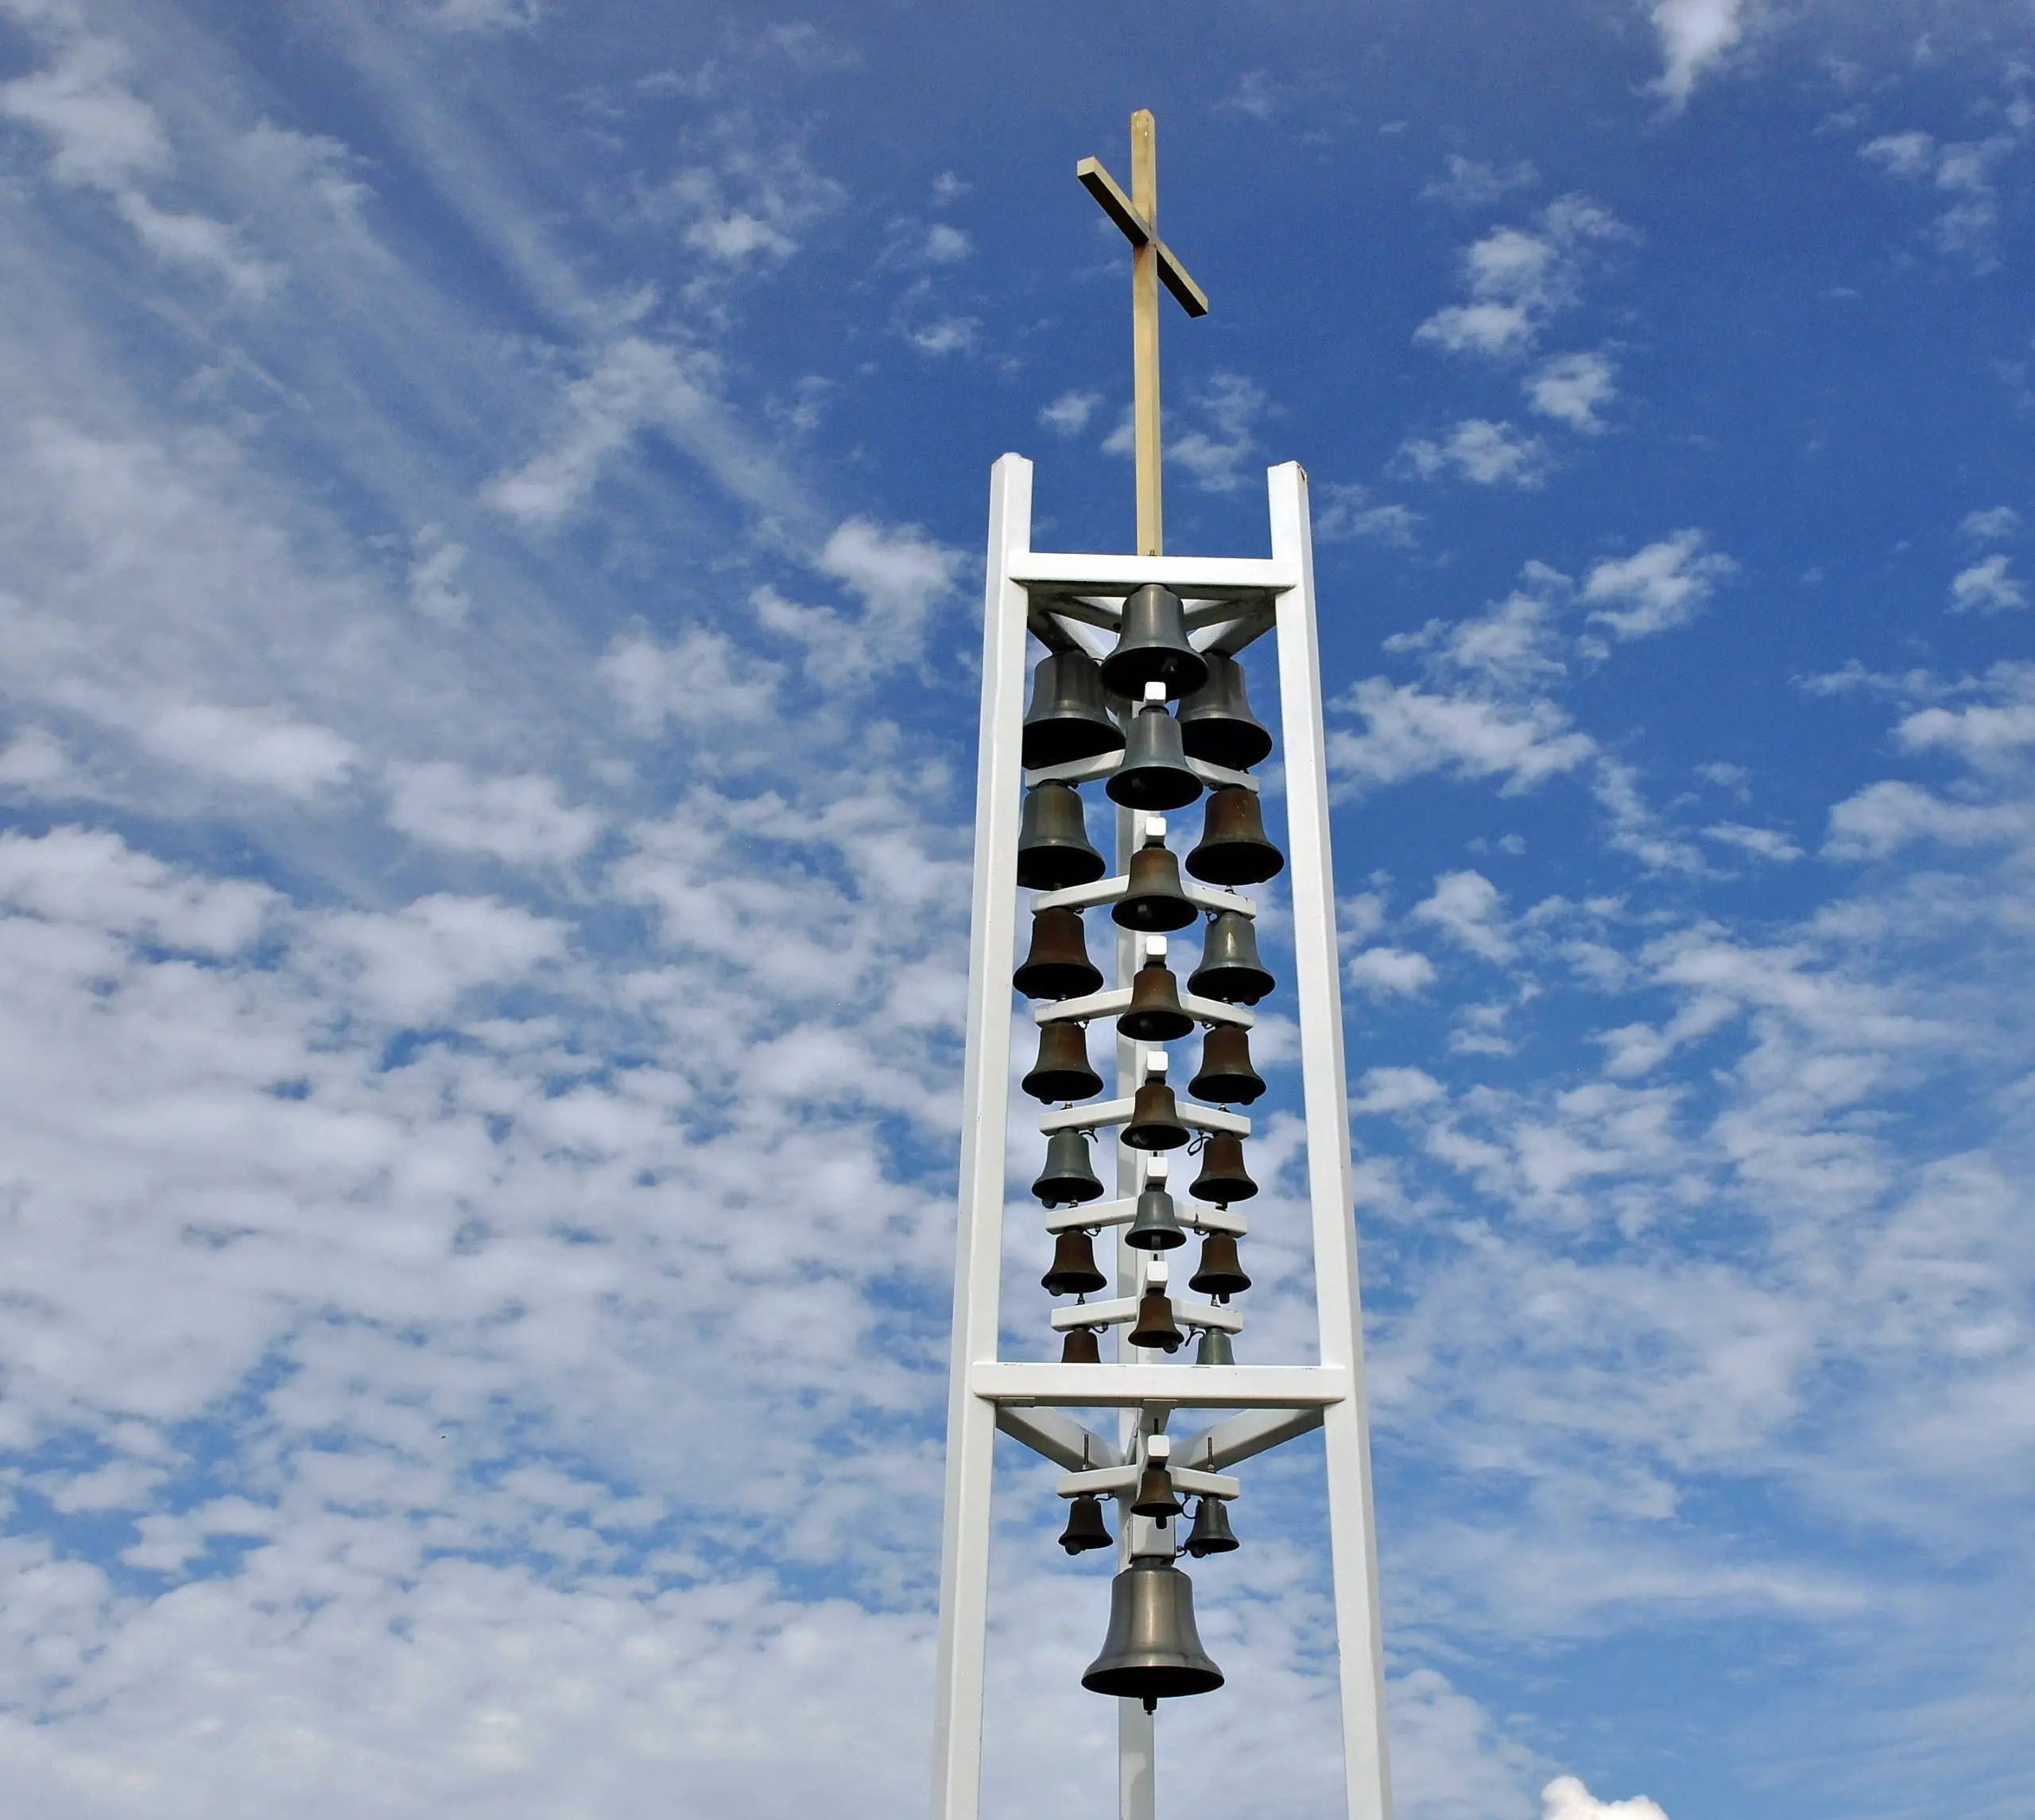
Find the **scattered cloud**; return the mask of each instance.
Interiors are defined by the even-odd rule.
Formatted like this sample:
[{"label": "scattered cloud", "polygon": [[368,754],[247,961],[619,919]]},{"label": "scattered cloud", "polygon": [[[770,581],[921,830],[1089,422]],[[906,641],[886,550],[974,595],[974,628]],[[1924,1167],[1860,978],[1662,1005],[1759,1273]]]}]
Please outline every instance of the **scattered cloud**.
[{"label": "scattered cloud", "polygon": [[1064,392],[1040,410],[1037,420],[1041,425],[1063,436],[1075,437],[1086,429],[1102,401],[1101,395],[1091,390],[1073,389]]},{"label": "scattered cloud", "polygon": [[1459,258],[1471,302],[1444,308],[1419,325],[1414,339],[1451,353],[1471,353],[1495,360],[1512,359],[1533,352],[1549,318],[1577,301],[1591,250],[1605,243],[1637,238],[1610,211],[1587,196],[1575,192],[1557,199],[1538,214],[1531,228],[1498,227],[1464,250]]},{"label": "scattered cloud", "polygon": [[1511,703],[1428,691],[1412,684],[1393,685],[1382,677],[1361,680],[1337,705],[1364,721],[1361,734],[1336,730],[1329,735],[1329,761],[1336,773],[1366,789],[1436,772],[1460,777],[1498,779],[1505,795],[1528,791],[1549,777],[1575,770],[1594,753],[1596,743],[1554,704],[1543,700]]},{"label": "scattered cloud", "polygon": [[1963,569],[1954,577],[1950,585],[1951,612],[1987,614],[2021,609],[2026,606],[2025,591],[2021,582],[2010,573],[2010,559],[2006,554],[1996,552]]},{"label": "scattered cloud", "polygon": [[1537,488],[1544,483],[1549,463],[1545,443],[1510,423],[1472,418],[1461,420],[1439,440],[1414,437],[1403,443],[1393,463],[1397,469],[1426,480],[1451,474],[1479,485]]},{"label": "scattered cloud", "polygon": [[389,767],[389,823],[399,831],[449,851],[484,854],[512,865],[563,865],[582,857],[601,830],[602,817],[595,810],[568,805],[556,780],[539,775],[477,777],[456,762],[440,761],[420,764],[396,763]]},{"label": "scattered cloud", "polygon": [[1275,81],[1268,70],[1258,69],[1242,73],[1234,88],[1215,103],[1215,112],[1263,121],[1269,120],[1279,108],[1284,91],[1282,85]]},{"label": "scattered cloud", "polygon": [[1417,995],[1432,984],[1438,975],[1432,961],[1421,953],[1386,946],[1361,950],[1346,963],[1346,976],[1351,986],[1373,997],[1385,998]]},{"label": "scattered cloud", "polygon": [[1789,863],[1802,857],[1802,850],[1788,838],[1775,831],[1735,823],[1722,823],[1709,825],[1704,831],[1707,838],[1735,847],[1758,858],[1777,863]]},{"label": "scattered cloud", "polygon": [[1549,357],[1527,377],[1524,388],[1530,409],[1559,420],[1580,434],[1597,434],[1606,427],[1598,412],[1617,397],[1615,364],[1602,353],[1584,352]]},{"label": "scattered cloud", "polygon": [[1669,1820],[1662,1809],[1651,1799],[1643,1797],[1607,1802],[1594,1798],[1580,1779],[1564,1775],[1549,1783],[1542,1791],[1543,1820]]},{"label": "scattered cloud", "polygon": [[1652,86],[1673,113],[1683,110],[1700,80],[1721,67],[1746,34],[1748,0],[1654,0],[1649,11],[1658,38],[1664,68]]},{"label": "scattered cloud", "polygon": [[2018,534],[2021,524],[2020,514],[2010,506],[2002,505],[1987,509],[1975,509],[1966,515],[1959,525],[1959,536],[1972,543],[1983,544],[2010,540]]},{"label": "scattered cloud", "polygon": [[1646,546],[1628,558],[1600,561],[1591,569],[1582,591],[1583,601],[1595,606],[1590,620],[1606,625],[1621,640],[1649,636],[1686,624],[1697,614],[1719,581],[1736,573],[1737,565],[1723,553],[1705,551],[1706,536],[1701,531],[1689,528]]},{"label": "scattered cloud", "polygon": [[1445,176],[1429,180],[1421,191],[1422,198],[1466,209],[1488,207],[1517,190],[1534,188],[1541,181],[1538,170],[1530,161],[1521,160],[1508,165],[1471,160],[1459,154],[1449,154],[1444,161]]},{"label": "scattered cloud", "polygon": [[1509,932],[1501,894],[1490,880],[1475,870],[1467,869],[1440,875],[1430,896],[1415,906],[1409,914],[1415,920],[1433,924],[1464,950],[1494,964],[1502,965],[1515,958],[1518,946]]},{"label": "scattered cloud", "polygon": [[2019,133],[1998,134],[1979,141],[1941,142],[1927,132],[1913,130],[1878,137],[1860,146],[1859,155],[1897,178],[1929,187],[1948,202],[1931,226],[1931,237],[1940,252],[1968,259],[1977,270],[1990,270],[1998,264],[1993,242],[1998,218],[1998,191],[1992,178],[1994,169],[2021,142]]},{"label": "scattered cloud", "polygon": [[1316,490],[1318,500],[1312,527],[1316,541],[1328,543],[1351,540],[1371,540],[1398,548],[1412,546],[1421,515],[1401,504],[1373,501],[1368,489],[1358,483],[1326,483]]},{"label": "scattered cloud", "polygon": [[1272,409],[1266,394],[1253,381],[1235,373],[1217,372],[1188,397],[1184,414],[1188,428],[1169,433],[1165,452],[1169,461],[1192,474],[1202,490],[1212,493],[1232,493],[1245,482],[1245,465],[1258,451],[1254,426]]}]

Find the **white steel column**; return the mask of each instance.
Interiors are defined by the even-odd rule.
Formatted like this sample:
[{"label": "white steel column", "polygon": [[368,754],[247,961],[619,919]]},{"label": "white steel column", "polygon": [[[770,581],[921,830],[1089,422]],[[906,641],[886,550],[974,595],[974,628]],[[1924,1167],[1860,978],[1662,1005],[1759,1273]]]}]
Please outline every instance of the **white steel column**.
[{"label": "white steel column", "polygon": [[985,596],[983,664],[971,928],[970,993],[963,1097],[963,1118],[939,1633],[936,1673],[934,1814],[936,1820],[976,1820],[979,1800],[995,1405],[971,1391],[971,1366],[998,1357],[1009,1072],[1010,970],[1016,933],[1015,868],[1021,804],[1011,785],[1020,762],[1028,597],[1010,578],[1029,548],[1033,471],[1029,461],[1007,453],[992,468]]},{"label": "white steel column", "polygon": [[1348,1371],[1351,1393],[1325,1411],[1324,1425],[1349,1820],[1391,1820],[1385,1693],[1360,1307],[1325,744],[1306,475],[1297,462],[1273,467],[1268,475],[1273,560],[1297,567],[1299,585],[1280,598],[1277,641],[1284,741],[1294,953],[1321,1363]]}]

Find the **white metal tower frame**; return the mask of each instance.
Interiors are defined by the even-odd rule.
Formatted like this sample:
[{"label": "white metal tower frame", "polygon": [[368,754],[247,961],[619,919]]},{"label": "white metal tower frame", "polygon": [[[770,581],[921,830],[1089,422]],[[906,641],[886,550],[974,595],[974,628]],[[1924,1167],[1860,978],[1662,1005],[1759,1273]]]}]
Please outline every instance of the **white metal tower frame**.
[{"label": "white metal tower frame", "polygon": [[[967,1024],[936,1698],[934,1820],[975,1820],[979,1810],[994,1434],[999,1428],[1103,1492],[1139,1458],[1167,1456],[1182,1490],[1235,1491],[1220,1469],[1323,1427],[1349,1820],[1391,1820],[1383,1675],[1321,693],[1306,475],[1297,463],[1268,470],[1271,557],[1246,559],[1037,552],[1030,548],[1033,464],[1008,453],[991,470]],[[1028,630],[1067,639],[1080,625],[1108,632],[1130,592],[1156,582],[1183,597],[1194,643],[1233,652],[1269,630],[1277,638],[1289,860],[1320,1357],[1318,1364],[1201,1366],[1165,1362],[1119,1343],[1118,1361],[1095,1365],[1003,1361],[998,1357],[1010,1065],[1010,982],[1019,909],[1016,881]],[[1152,1720],[1137,1700],[1119,1700],[1119,1820],[1155,1820]],[[1121,1243],[1142,1154],[1118,1145],[1118,1294],[1133,1297],[1154,1276],[1153,1257]],[[1118,1099],[1046,1115],[1044,1129],[1121,1124],[1144,1059],[1136,1044],[1118,1043]],[[1240,1411],[1183,1439],[1166,1436],[1172,1412],[1195,1408]],[[1121,1553],[1173,1552],[1142,1517],[1121,1523]],[[1060,1412],[1068,1408],[1118,1409],[1122,1423],[1114,1442]],[[1053,895],[1052,902],[1099,905],[1122,895],[1122,877]],[[1182,1105],[1183,1119],[1207,1129],[1248,1131],[1238,1114]],[[1118,811],[1118,873],[1124,871],[1143,818]],[[1078,780],[1111,769],[1105,759],[1037,773]],[[1138,963],[1134,936],[1118,940],[1119,989]],[[1118,1210],[1097,1204],[1056,1222],[1095,1226]],[[1240,900],[1191,885],[1188,894],[1209,908]],[[1240,1231],[1243,1221],[1207,1210],[1207,1226]],[[1253,781],[1196,765],[1211,781]]]}]

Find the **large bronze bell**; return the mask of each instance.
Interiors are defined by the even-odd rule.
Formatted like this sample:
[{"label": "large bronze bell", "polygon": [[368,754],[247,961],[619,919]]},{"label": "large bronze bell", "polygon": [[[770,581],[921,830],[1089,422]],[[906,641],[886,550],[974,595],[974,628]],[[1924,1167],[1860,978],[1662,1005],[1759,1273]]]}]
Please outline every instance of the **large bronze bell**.
[{"label": "large bronze bell", "polygon": [[1177,723],[1161,701],[1146,701],[1133,717],[1121,765],[1107,780],[1104,790],[1113,802],[1136,809],[1161,811],[1183,807],[1198,800],[1205,786],[1188,767]]},{"label": "large bronze bell", "polygon": [[1038,784],[1027,792],[1023,807],[1018,851],[1018,883],[1022,889],[1050,891],[1091,882],[1106,875],[1107,862],[1088,838],[1081,799],[1074,788],[1061,781]]},{"label": "large bronze bell", "polygon": [[1184,863],[1190,874],[1206,882],[1227,887],[1262,883],[1277,875],[1285,865],[1284,856],[1265,836],[1260,801],[1257,793],[1242,787],[1226,787],[1212,791],[1207,801],[1203,839],[1188,854]]},{"label": "large bronze bell", "polygon": [[1143,1470],[1130,1508],[1132,1513],[1163,1523],[1181,1513],[1184,1507],[1166,1467],[1150,1463]]},{"label": "large bronze bell", "polygon": [[1112,920],[1119,926],[1146,932],[1163,932],[1187,927],[1199,913],[1186,896],[1181,883],[1178,857],[1162,843],[1149,843],[1138,848],[1131,857],[1128,869],[1126,894],[1111,908]]},{"label": "large bronze bell", "polygon": [[1048,1207],[1079,1205],[1101,1198],[1106,1190],[1091,1166],[1085,1133],[1070,1129],[1050,1134],[1045,1167],[1032,1185],[1032,1192]]},{"label": "large bronze bell", "polygon": [[1184,1245],[1188,1234],[1179,1222],[1173,1198],[1164,1189],[1149,1186],[1138,1197],[1134,1219],[1125,1233],[1125,1243],[1134,1249],[1157,1252]]},{"label": "large bronze bell", "polygon": [[1258,1186],[1250,1177],[1245,1169],[1242,1139],[1231,1133],[1210,1133],[1203,1152],[1201,1171],[1189,1191],[1192,1196],[1223,1206],[1234,1201],[1250,1198],[1258,1192]]},{"label": "large bronze bell", "polygon": [[1189,1283],[1189,1288],[1221,1302],[1250,1288],[1251,1280],[1241,1268],[1235,1236],[1227,1233],[1211,1232],[1204,1236],[1200,1264]]},{"label": "large bronze bell", "polygon": [[1211,1024],[1204,1038],[1200,1068],[1188,1084],[1188,1091],[1194,1099],[1216,1104],[1251,1104],[1266,1090],[1266,1084],[1251,1064],[1247,1030],[1238,1025]]},{"label": "large bronze bell", "polygon": [[1076,761],[1122,749],[1126,735],[1108,712],[1100,668],[1083,651],[1070,650],[1049,655],[1034,668],[1031,700],[1023,722],[1020,755],[1025,768],[1033,769]]},{"label": "large bronze bell", "polygon": [[1189,1141],[1189,1132],[1179,1119],[1176,1099],[1171,1086],[1162,1079],[1153,1079],[1140,1085],[1135,1093],[1131,1120],[1121,1131],[1121,1141],[1133,1149],[1157,1151],[1180,1148]]},{"label": "large bronze bell", "polygon": [[[1106,1288],[1108,1280],[1096,1265],[1091,1234],[1086,1229],[1070,1229],[1057,1234],[1052,1264],[1041,1280],[1041,1286],[1050,1295],[1086,1295]],[[1207,1268],[1207,1253],[1204,1246],[1204,1269]]]},{"label": "large bronze bell", "polygon": [[1142,700],[1147,684],[1155,681],[1163,683],[1168,698],[1177,697],[1202,688],[1210,674],[1207,661],[1188,641],[1183,603],[1178,595],[1157,584],[1148,584],[1134,591],[1124,602],[1117,645],[1100,664],[1101,679],[1108,689],[1134,702]]},{"label": "large bronze bell", "polygon": [[1149,1710],[1160,1698],[1202,1694],[1222,1686],[1225,1677],[1202,1647],[1194,1619],[1191,1580],[1169,1561],[1154,1555],[1138,1555],[1113,1579],[1111,1620],[1101,1652],[1082,1676],[1084,1688],[1106,1695],[1140,1699]]},{"label": "large bronze bell", "polygon": [[1186,1552],[1198,1560],[1210,1555],[1234,1551],[1239,1545],[1227,1518],[1226,1501],[1203,1495],[1197,1501],[1195,1520],[1184,1545]]},{"label": "large bronze bell", "polygon": [[1046,1102],[1074,1101],[1087,1098],[1102,1091],[1102,1078],[1089,1064],[1085,1046],[1085,1027],[1069,1020],[1041,1025],[1036,1064],[1020,1083],[1025,1093]]},{"label": "large bronze bell", "polygon": [[1231,1365],[1236,1363],[1231,1335],[1224,1330],[1213,1327],[1201,1330],[1197,1342],[1194,1363],[1197,1365]]},{"label": "large bronze bell", "polygon": [[1188,978],[1189,993],[1227,1001],[1254,1005],[1274,988],[1274,978],[1260,963],[1252,920],[1238,911],[1219,911],[1207,924],[1202,961]]},{"label": "large bronze bell", "polygon": [[1246,770],[1269,756],[1273,745],[1271,734],[1250,711],[1242,667],[1228,654],[1211,651],[1204,654],[1210,672],[1206,682],[1183,701],[1178,715],[1186,752],[1192,757],[1236,770]]},{"label": "large bronze bell", "polygon": [[1184,1336],[1176,1322],[1169,1296],[1157,1289],[1148,1290],[1140,1299],[1138,1316],[1128,1338],[1132,1346],[1173,1353],[1184,1343]]},{"label": "large bronze bell", "polygon": [[1106,1525],[1099,1497],[1090,1493],[1071,1499],[1068,1524],[1058,1539],[1060,1545],[1071,1555],[1111,1546],[1113,1539]]},{"label": "large bronze bell", "polygon": [[1012,978],[1014,989],[1026,997],[1056,1000],[1082,996],[1100,989],[1103,974],[1091,962],[1085,947],[1085,926],[1080,912],[1067,908],[1050,908],[1034,912],[1030,951]]},{"label": "large bronze bell", "polygon": [[1180,1006],[1176,977],[1163,959],[1148,961],[1134,974],[1130,1006],[1117,1020],[1120,1035],[1141,1042],[1161,1043],[1173,1041],[1192,1032],[1195,1022]]},{"label": "large bronze bell", "polygon": [[1083,1327],[1067,1330],[1064,1335],[1060,1361],[1062,1364],[1095,1365],[1101,1362],[1097,1330]]}]

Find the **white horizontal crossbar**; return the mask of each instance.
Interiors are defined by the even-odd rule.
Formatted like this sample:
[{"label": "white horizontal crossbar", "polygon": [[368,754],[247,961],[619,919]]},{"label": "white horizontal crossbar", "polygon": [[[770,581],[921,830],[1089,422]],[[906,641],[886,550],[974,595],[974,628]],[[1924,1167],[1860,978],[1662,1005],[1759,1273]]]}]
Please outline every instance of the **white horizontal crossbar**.
[{"label": "white horizontal crossbar", "polygon": [[[1130,1005],[1133,989],[1126,987],[1039,1005],[1033,1009],[1034,1021],[1039,1024],[1070,1020],[1082,1021],[1121,1015]],[[1177,996],[1183,1012],[1199,1022],[1233,1024],[1247,1030],[1255,1028],[1254,1013],[1250,1009],[1180,992]]]},{"label": "white horizontal crossbar", "polygon": [[[1031,900],[1033,912],[1050,908],[1085,909],[1116,902],[1129,894],[1128,874],[1120,875],[1037,895]],[[1232,910],[1255,919],[1254,901],[1230,892],[1183,881],[1182,891],[1190,903],[1205,912]]]},{"label": "white horizontal crossbar", "polygon": [[1057,1466],[1070,1470],[1121,1465],[1124,1455],[1116,1445],[1051,1408],[999,1405],[996,1411],[996,1427]]},{"label": "white horizontal crossbar", "polygon": [[1350,1374],[1344,1367],[1328,1365],[1197,1365],[1191,1364],[1110,1363],[1088,1365],[981,1360],[968,1368],[971,1393],[993,1403],[1063,1408],[1163,1406],[1171,1408],[1312,1409],[1344,1401],[1350,1393]]},{"label": "white horizontal crossbar", "polygon": [[[1120,751],[1024,771],[1023,783],[1028,788],[1050,780],[1077,784],[1111,776],[1121,769],[1123,755]],[[1189,757],[1186,761],[1187,769],[1203,783],[1211,788],[1243,788],[1256,794],[1261,790],[1260,780],[1253,775]]]},{"label": "white horizontal crossbar", "polygon": [[[1127,1098],[1083,1106],[1072,1106],[1041,1117],[1039,1129],[1045,1135],[1067,1129],[1089,1129],[1130,1122],[1134,1108],[1134,1098]],[[1244,1137],[1251,1134],[1250,1120],[1242,1115],[1176,1099],[1180,1124],[1198,1129]]]},{"label": "white horizontal crossbar", "polygon": [[[1052,1309],[1051,1322],[1055,1331],[1121,1324],[1134,1320],[1139,1309],[1138,1298],[1126,1298]],[[1173,1307],[1176,1324],[1186,1327],[1215,1328],[1233,1334],[1242,1332],[1244,1325],[1241,1315],[1231,1310],[1190,1298],[1173,1298]]]},{"label": "white horizontal crossbar", "polygon": [[[1056,1493],[1062,1499],[1083,1495],[1115,1495],[1134,1491],[1142,1476],[1142,1469],[1135,1465],[1099,1470],[1073,1471],[1063,1473],[1056,1482]],[[1241,1495],[1242,1485],[1235,1478],[1195,1470],[1170,1469],[1170,1474],[1176,1490],[1231,1500]]]},{"label": "white horizontal crossbar", "polygon": [[[1078,1206],[1048,1210],[1045,1228],[1050,1235],[1072,1229],[1100,1229],[1128,1224],[1135,1218],[1136,1198],[1123,1198]],[[1245,1216],[1223,1209],[1190,1202],[1176,1202],[1176,1213],[1180,1226],[1192,1230],[1228,1233],[1238,1237],[1246,1236],[1250,1227]]]},{"label": "white horizontal crossbar", "polygon": [[1297,588],[1301,579],[1297,563],[1278,560],[1193,556],[1140,556],[1120,554],[1026,552],[1014,555],[1006,572],[1009,579],[1027,590],[1123,597],[1148,584],[1160,584],[1186,598],[1244,600],[1277,594]]}]

